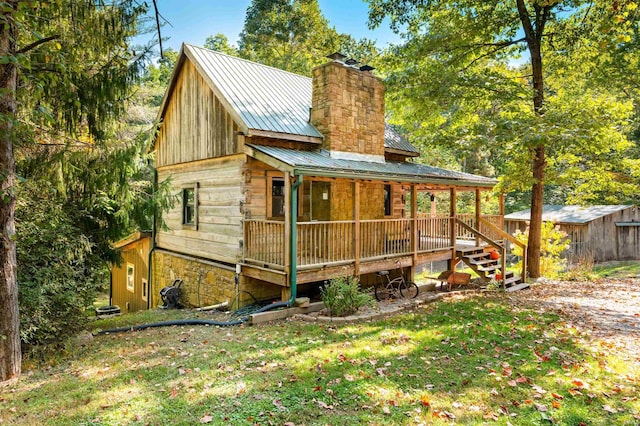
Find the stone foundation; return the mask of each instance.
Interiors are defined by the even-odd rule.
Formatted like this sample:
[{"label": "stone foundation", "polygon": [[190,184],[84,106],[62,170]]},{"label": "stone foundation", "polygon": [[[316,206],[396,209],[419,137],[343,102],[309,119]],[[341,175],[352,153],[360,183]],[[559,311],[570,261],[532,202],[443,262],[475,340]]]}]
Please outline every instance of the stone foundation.
[{"label": "stone foundation", "polygon": [[[209,306],[227,301],[232,308],[236,309],[236,295],[235,270],[229,267],[174,254],[163,251],[155,251],[153,255],[152,298],[152,307],[154,308],[162,304],[160,291],[163,287],[172,285],[175,279],[182,279],[182,303],[189,307]],[[240,275],[238,286],[238,308],[254,302],[254,298],[259,301],[277,298],[281,297],[281,287],[276,285],[257,280]]]}]

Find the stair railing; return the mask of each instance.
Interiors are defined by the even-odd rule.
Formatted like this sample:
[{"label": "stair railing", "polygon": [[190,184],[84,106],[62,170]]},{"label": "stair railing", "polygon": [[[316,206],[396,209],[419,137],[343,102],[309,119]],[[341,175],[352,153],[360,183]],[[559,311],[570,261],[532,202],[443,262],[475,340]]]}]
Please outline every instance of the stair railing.
[{"label": "stair railing", "polygon": [[474,234],[478,237],[499,250],[501,254],[501,261],[502,283],[503,289],[506,289],[506,244],[501,245],[497,242],[492,239],[478,230],[468,225],[459,219],[455,219],[457,225],[470,232]]},{"label": "stair railing", "polygon": [[508,240],[522,249],[523,255],[522,267],[521,276],[524,283],[526,281],[527,265],[527,254],[528,246],[511,235],[487,220],[480,218],[480,225],[485,226],[490,230],[498,234],[503,238]]}]

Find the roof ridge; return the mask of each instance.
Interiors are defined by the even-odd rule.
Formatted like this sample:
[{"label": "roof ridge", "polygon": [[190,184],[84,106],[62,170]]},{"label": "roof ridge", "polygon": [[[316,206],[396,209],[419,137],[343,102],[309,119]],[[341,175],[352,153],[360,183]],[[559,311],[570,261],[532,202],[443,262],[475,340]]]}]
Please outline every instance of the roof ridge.
[{"label": "roof ridge", "polygon": [[182,43],[186,46],[190,47],[195,48],[209,52],[227,57],[231,59],[240,61],[245,62],[274,70],[280,72],[292,75],[293,76],[303,78],[309,80],[313,78],[282,69],[264,64],[244,58],[209,49],[203,47],[188,43]]}]

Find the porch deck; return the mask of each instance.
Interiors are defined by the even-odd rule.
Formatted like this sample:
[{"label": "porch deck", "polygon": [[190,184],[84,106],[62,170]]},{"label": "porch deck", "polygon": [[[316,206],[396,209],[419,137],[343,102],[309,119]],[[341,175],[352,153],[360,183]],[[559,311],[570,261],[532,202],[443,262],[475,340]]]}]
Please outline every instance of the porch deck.
[{"label": "porch deck", "polygon": [[[296,256],[298,273],[312,277],[321,276],[312,272],[321,270],[328,271],[336,268],[345,274],[350,273],[361,274],[395,267],[395,262],[400,260],[404,268],[435,260],[447,260],[453,258],[456,246],[477,244],[476,237],[462,227],[457,226],[454,218],[446,216],[421,215],[416,218],[350,221],[299,222],[296,226],[297,237]],[[277,276],[283,275],[287,268],[285,223],[281,221],[247,220],[245,224],[244,263],[269,271]],[[456,215],[456,219],[475,226],[475,215]],[[501,225],[501,215],[482,215],[482,219]],[[277,281],[286,282],[278,277]]]}]

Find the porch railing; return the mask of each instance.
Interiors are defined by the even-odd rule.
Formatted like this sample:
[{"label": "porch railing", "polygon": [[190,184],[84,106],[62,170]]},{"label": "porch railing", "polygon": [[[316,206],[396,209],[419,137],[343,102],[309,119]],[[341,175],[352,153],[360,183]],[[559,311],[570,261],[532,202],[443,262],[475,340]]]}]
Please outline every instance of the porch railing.
[{"label": "porch railing", "polygon": [[[297,222],[297,263],[300,268],[353,262],[358,255],[360,261],[413,254],[413,219],[386,219],[382,220],[364,220],[357,223],[353,221],[331,221]],[[285,243],[284,221],[245,220],[245,235],[244,254],[245,260],[271,267],[284,268],[286,260],[284,256]],[[451,225],[451,217],[421,217],[416,220],[417,232],[417,253],[423,253],[451,249],[450,233]],[[356,226],[359,226],[359,240],[356,248]]]}]

